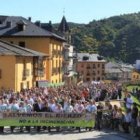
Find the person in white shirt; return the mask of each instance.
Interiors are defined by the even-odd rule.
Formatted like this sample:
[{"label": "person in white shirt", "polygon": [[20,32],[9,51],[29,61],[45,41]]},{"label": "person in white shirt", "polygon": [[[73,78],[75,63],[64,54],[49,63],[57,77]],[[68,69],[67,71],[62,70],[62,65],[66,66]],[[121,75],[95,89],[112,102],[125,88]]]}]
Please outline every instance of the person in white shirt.
[{"label": "person in white shirt", "polygon": [[13,99],[12,103],[10,104],[10,108],[11,112],[18,112],[19,110],[19,106],[16,100],[17,99]]},{"label": "person in white shirt", "polygon": [[[29,100],[25,100],[25,109],[27,113],[31,113],[33,110],[33,105],[29,104],[28,101]],[[29,133],[30,131],[31,126],[30,128],[30,126],[26,126],[26,129]]]},{"label": "person in white shirt", "polygon": [[[27,112],[24,102],[20,102],[19,107],[19,112],[22,113],[26,113]],[[23,126],[20,126],[20,132],[23,132]]]},{"label": "person in white shirt", "polygon": [[97,109],[96,104],[95,106],[95,101],[93,100],[94,101],[90,101],[88,107],[87,105],[86,110],[90,113],[96,113]]},{"label": "person in white shirt", "polygon": [[48,104],[48,105],[52,111],[53,113],[55,111],[56,103],[54,99],[51,99]]},{"label": "person in white shirt", "polygon": [[[8,107],[4,100],[2,98],[0,101],[0,113],[2,113],[6,111],[7,111]],[[4,126],[0,126],[0,133],[4,133]]]},{"label": "person in white shirt", "polygon": [[74,107],[74,112],[79,113],[83,113],[85,110],[84,105],[80,102],[82,101],[77,101],[77,102]]},{"label": "person in white shirt", "polygon": [[8,105],[5,100],[0,100],[0,112],[4,112],[7,111],[8,107]]},{"label": "person in white shirt", "polygon": [[72,106],[70,101],[68,101],[67,104],[67,106],[64,106],[64,112],[68,113],[72,113],[73,111],[73,106]]},{"label": "person in white shirt", "polygon": [[[78,100],[74,107],[74,112],[77,113],[83,113],[85,111],[85,107],[84,106],[80,100]],[[77,127],[75,128],[79,130],[79,133],[81,131],[80,127]]]},{"label": "person in white shirt", "polygon": [[133,104],[133,101],[130,94],[129,93],[126,99],[126,103],[125,101],[126,105],[127,110],[128,109],[132,109],[131,108]]},{"label": "person in white shirt", "polygon": [[19,112],[22,113],[26,113],[27,112],[24,102],[20,102],[19,107]]},{"label": "person in white shirt", "polygon": [[[12,103],[10,105],[10,111],[14,113],[18,112],[19,110],[19,106],[16,100],[17,99],[13,99]],[[12,133],[13,133],[15,126],[11,126],[10,128]]]},{"label": "person in white shirt", "polygon": [[63,113],[63,109],[61,104],[57,103],[55,107],[54,108],[53,112],[58,113]]}]

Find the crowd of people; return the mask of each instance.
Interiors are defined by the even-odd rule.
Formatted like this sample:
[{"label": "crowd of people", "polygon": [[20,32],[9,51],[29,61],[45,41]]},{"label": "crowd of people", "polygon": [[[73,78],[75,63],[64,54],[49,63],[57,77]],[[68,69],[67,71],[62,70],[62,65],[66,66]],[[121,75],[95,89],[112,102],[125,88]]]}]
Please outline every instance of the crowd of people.
[{"label": "crowd of people", "polygon": [[[114,82],[116,83],[91,83],[79,85],[78,86],[72,85],[67,86],[65,85],[60,87],[38,88],[37,87],[30,89],[23,89],[19,92],[15,93],[13,90],[9,90],[1,89],[0,92],[0,112],[7,112],[5,111],[26,113],[35,112],[43,112],[66,113],[81,113],[88,112],[96,114],[96,123],[94,129],[101,130],[105,126],[104,123],[108,121],[105,119],[109,118],[110,125],[109,127],[114,130],[118,130],[121,126],[124,132],[129,133],[130,125],[133,130],[133,134],[139,135],[140,129],[140,113],[137,106],[133,101],[128,91],[124,91],[124,99],[122,99],[122,84]],[[114,99],[118,99],[116,100],[124,101],[125,107],[125,112],[120,106],[116,105],[111,105],[110,100]],[[50,132],[53,126],[47,126],[49,127],[44,126],[42,127],[38,126],[32,128],[39,132],[48,129],[48,132]],[[27,126],[25,127],[20,127],[19,131],[21,132],[26,131],[31,132],[31,126]],[[0,132],[3,133],[4,131],[4,127],[0,125]],[[10,126],[11,132],[14,132],[15,126]],[[61,127],[56,127],[57,131],[59,131]],[[105,104],[101,103],[105,100]],[[78,128],[80,131],[80,127],[77,127]],[[90,130],[94,128],[89,128]]]}]

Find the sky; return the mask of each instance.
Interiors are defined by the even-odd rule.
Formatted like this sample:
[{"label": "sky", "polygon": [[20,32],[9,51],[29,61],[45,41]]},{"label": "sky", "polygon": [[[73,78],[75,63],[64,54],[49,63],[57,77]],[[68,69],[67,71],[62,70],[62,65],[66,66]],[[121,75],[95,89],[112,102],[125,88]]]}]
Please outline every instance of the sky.
[{"label": "sky", "polygon": [[39,20],[42,22],[47,22],[52,21],[52,23],[59,23],[61,20],[63,15],[65,16],[68,22],[80,23],[84,23],[86,24],[93,20],[99,20],[105,18],[111,17],[112,16],[125,14],[130,13],[136,13],[140,11],[140,0],[0,0],[0,4],[1,6],[0,11],[0,15],[17,16],[22,16],[26,18],[31,17],[33,22],[34,21]]}]

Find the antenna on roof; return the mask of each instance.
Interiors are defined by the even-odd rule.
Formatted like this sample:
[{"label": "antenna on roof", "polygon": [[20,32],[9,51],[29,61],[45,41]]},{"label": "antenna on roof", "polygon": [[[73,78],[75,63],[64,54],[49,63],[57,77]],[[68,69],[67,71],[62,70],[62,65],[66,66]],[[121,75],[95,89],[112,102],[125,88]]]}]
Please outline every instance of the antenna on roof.
[{"label": "antenna on roof", "polygon": [[63,17],[65,14],[65,8],[63,8]]}]

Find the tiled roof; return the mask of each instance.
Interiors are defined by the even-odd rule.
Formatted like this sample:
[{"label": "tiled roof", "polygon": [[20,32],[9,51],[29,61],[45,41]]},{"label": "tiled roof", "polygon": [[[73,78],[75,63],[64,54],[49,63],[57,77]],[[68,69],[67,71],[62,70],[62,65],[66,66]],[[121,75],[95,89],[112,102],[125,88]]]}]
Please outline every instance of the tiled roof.
[{"label": "tiled roof", "polygon": [[119,63],[114,62],[110,62],[106,64],[105,67],[106,71],[112,73],[113,72],[114,73],[123,72],[121,71],[126,72],[131,72],[132,71],[134,67],[131,65],[126,64],[122,63],[121,64]]},{"label": "tiled roof", "polygon": [[42,28],[48,31],[53,32],[53,27],[51,23],[51,22],[47,23],[41,23],[41,28]]},{"label": "tiled roof", "polygon": [[[64,41],[64,37],[63,39],[62,37],[50,32],[45,30],[40,27],[39,27],[30,21],[22,17],[16,16],[0,16],[0,36],[15,36],[22,37],[26,36],[27,38],[27,36],[36,37],[50,37],[58,39]],[[23,24],[25,25],[25,29],[21,31],[18,30],[17,24]],[[8,25],[8,23],[11,23],[11,25]]]},{"label": "tiled roof", "polygon": [[[83,53],[77,53],[78,62],[107,62],[103,59],[100,59],[100,56],[97,54]],[[85,59],[84,60],[84,58],[85,58]]]},{"label": "tiled roof", "polygon": [[46,54],[42,53],[29,49],[21,47],[17,45],[12,44],[8,42],[1,40],[0,41],[0,55],[7,55],[22,56],[38,56],[42,57],[47,56]]}]

